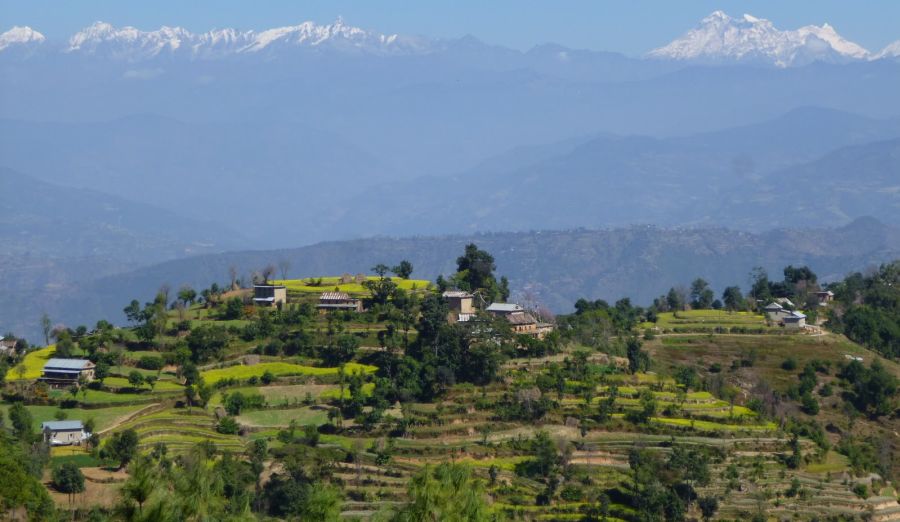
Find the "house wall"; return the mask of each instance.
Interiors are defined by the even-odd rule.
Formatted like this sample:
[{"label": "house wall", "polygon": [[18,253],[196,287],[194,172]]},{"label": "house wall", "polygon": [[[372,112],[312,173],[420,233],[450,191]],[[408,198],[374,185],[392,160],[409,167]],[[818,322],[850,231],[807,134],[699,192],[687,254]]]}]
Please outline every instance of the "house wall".
[{"label": "house wall", "polygon": [[83,441],[81,439],[82,433],[79,429],[78,431],[72,430],[65,431],[58,431],[50,432],[47,438],[48,441],[54,439],[56,439],[59,443],[70,444],[79,444]]}]

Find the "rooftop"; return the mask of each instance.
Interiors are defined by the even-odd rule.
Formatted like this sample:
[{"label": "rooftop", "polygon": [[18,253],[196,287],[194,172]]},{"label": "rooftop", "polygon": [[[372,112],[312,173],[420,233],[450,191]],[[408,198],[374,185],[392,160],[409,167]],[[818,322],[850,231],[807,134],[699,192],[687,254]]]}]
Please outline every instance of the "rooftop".
[{"label": "rooftop", "polygon": [[475,296],[469,292],[463,291],[446,291],[441,295],[445,298],[471,298]]},{"label": "rooftop", "polygon": [[349,294],[345,292],[335,292],[323,292],[320,296],[320,300],[330,301],[337,300],[350,300],[351,298]]},{"label": "rooftop", "polygon": [[520,312],[525,310],[519,305],[514,303],[493,303],[485,309],[489,312],[499,312],[503,313]]},{"label": "rooftop", "polygon": [[77,370],[82,370],[93,364],[92,362],[86,359],[72,359],[50,358],[44,366],[44,369]]},{"label": "rooftop", "polygon": [[42,422],[41,427],[42,431],[46,429],[53,431],[66,431],[83,430],[84,427],[82,421],[78,420],[66,420],[62,421],[50,421]]}]

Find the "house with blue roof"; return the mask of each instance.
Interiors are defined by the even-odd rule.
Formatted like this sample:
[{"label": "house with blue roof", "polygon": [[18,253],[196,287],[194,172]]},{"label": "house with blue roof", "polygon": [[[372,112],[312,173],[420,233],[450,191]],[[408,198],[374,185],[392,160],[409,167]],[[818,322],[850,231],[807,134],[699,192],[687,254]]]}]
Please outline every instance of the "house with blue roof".
[{"label": "house with blue roof", "polygon": [[65,385],[78,383],[82,377],[88,382],[93,381],[95,366],[90,360],[84,359],[72,359],[52,358],[47,361],[43,368],[41,380],[53,385]]},{"label": "house with blue roof", "polygon": [[64,445],[79,445],[90,438],[91,434],[85,430],[83,423],[79,420],[64,420],[62,421],[48,421],[42,423],[41,428],[45,442],[53,446]]}]

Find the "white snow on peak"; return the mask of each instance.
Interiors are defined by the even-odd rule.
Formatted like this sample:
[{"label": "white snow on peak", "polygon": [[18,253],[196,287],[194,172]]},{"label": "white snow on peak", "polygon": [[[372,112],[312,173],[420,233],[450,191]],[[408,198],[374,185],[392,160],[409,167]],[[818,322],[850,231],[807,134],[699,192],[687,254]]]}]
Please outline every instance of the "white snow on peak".
[{"label": "white snow on peak", "polygon": [[809,64],[814,61],[842,62],[867,59],[870,54],[865,48],[840,36],[828,23],[821,26],[810,25],[794,30],[778,30],[771,21],[746,14],[739,18],[732,18],[722,11],[716,11],[701,20],[699,25],[665,46],[653,50],[647,55],[654,58],[697,61],[711,63],[734,62],[754,62],[771,64],[781,67]]},{"label": "white snow on peak", "polygon": [[376,33],[348,25],[339,19],[332,24],[321,25],[308,21],[295,26],[280,27],[261,31],[228,29],[212,30],[204,33],[196,34],[179,27],[163,27],[154,31],[142,31],[130,26],[116,28],[107,23],[97,22],[74,35],[69,41],[68,52],[102,53],[129,60],[136,60],[155,57],[164,53],[186,53],[192,56],[207,57],[258,52],[268,49],[296,47],[320,47],[329,46],[344,50],[352,50],[380,54],[404,54],[425,52],[429,49],[428,40]]},{"label": "white snow on peak", "polygon": [[874,59],[881,59],[900,58],[900,39],[891,43],[872,57]]},{"label": "white snow on peak", "polygon": [[44,42],[46,39],[44,35],[27,26],[14,26],[9,30],[0,34],[0,51],[12,46],[17,45],[39,44]]}]

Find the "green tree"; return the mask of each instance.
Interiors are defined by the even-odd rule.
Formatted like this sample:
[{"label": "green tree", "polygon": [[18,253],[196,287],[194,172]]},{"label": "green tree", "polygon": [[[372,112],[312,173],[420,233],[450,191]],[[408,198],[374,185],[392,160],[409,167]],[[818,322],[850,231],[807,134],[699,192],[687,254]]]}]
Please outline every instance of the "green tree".
[{"label": "green tree", "polygon": [[692,308],[697,309],[709,309],[711,306],[714,299],[714,294],[707,281],[701,278],[698,278],[692,282],[690,293],[691,303]]},{"label": "green tree", "polygon": [[65,358],[74,357],[74,352],[76,347],[71,335],[67,330],[61,330],[57,336],[56,350],[55,355],[58,357]]},{"label": "green tree", "polygon": [[50,318],[46,312],[42,314],[40,322],[42,332],[45,340],[45,345],[49,345],[50,335],[52,327],[52,323]]},{"label": "green tree", "polygon": [[136,370],[129,372],[128,381],[132,388],[136,389],[142,386],[144,382],[144,379],[142,373]]},{"label": "green tree", "polygon": [[138,434],[132,429],[128,429],[115,433],[108,439],[101,452],[101,456],[118,462],[120,469],[125,467],[137,454],[138,440]]},{"label": "green tree", "polygon": [[391,269],[394,274],[402,279],[409,279],[413,271],[413,267],[412,263],[407,260],[402,260],[399,264]]},{"label": "green tree", "polygon": [[670,310],[674,311],[683,310],[684,306],[684,299],[681,293],[676,288],[672,287],[669,291],[666,296],[666,304]]},{"label": "green tree", "polygon": [[137,458],[129,467],[128,472],[129,477],[121,489],[121,493],[123,497],[138,504],[139,513],[143,513],[144,504],[147,502],[155,490],[160,478],[154,472],[153,465],[148,457]]},{"label": "green tree", "polygon": [[189,286],[185,285],[179,290],[178,295],[178,299],[186,306],[193,305],[197,298],[197,293],[194,289]]},{"label": "green tree", "polygon": [[703,519],[708,522],[712,519],[718,510],[719,504],[717,498],[713,496],[705,496],[698,499],[698,503]]},{"label": "green tree", "polygon": [[59,491],[68,495],[68,499],[71,504],[75,494],[85,491],[84,476],[79,468],[75,463],[67,462],[53,469],[52,474],[52,479],[53,487]]},{"label": "green tree", "polygon": [[54,520],[54,505],[46,489],[39,479],[40,475],[40,469],[36,477],[31,468],[30,460],[24,452],[24,446],[0,434],[0,494],[0,513],[7,513],[17,509],[23,509],[29,520]]},{"label": "green tree", "polygon": [[394,514],[391,520],[397,522],[443,521],[448,522],[485,522],[493,520],[486,501],[483,483],[473,477],[469,468],[461,465],[444,463],[435,467],[427,466],[411,480],[408,490],[409,503]]},{"label": "green tree", "polygon": [[34,438],[32,417],[30,411],[26,408],[22,402],[15,402],[9,409],[8,414],[13,430],[14,436],[21,441],[25,442],[29,442]]},{"label": "green tree", "polygon": [[221,317],[226,320],[234,320],[243,318],[244,310],[243,303],[239,297],[232,297],[225,302],[225,309]]},{"label": "green tree", "polygon": [[486,300],[491,301],[503,300],[503,294],[494,274],[496,266],[493,256],[486,251],[479,249],[475,243],[466,245],[463,255],[457,258],[457,272],[451,279],[453,284],[462,290],[481,292]]}]

